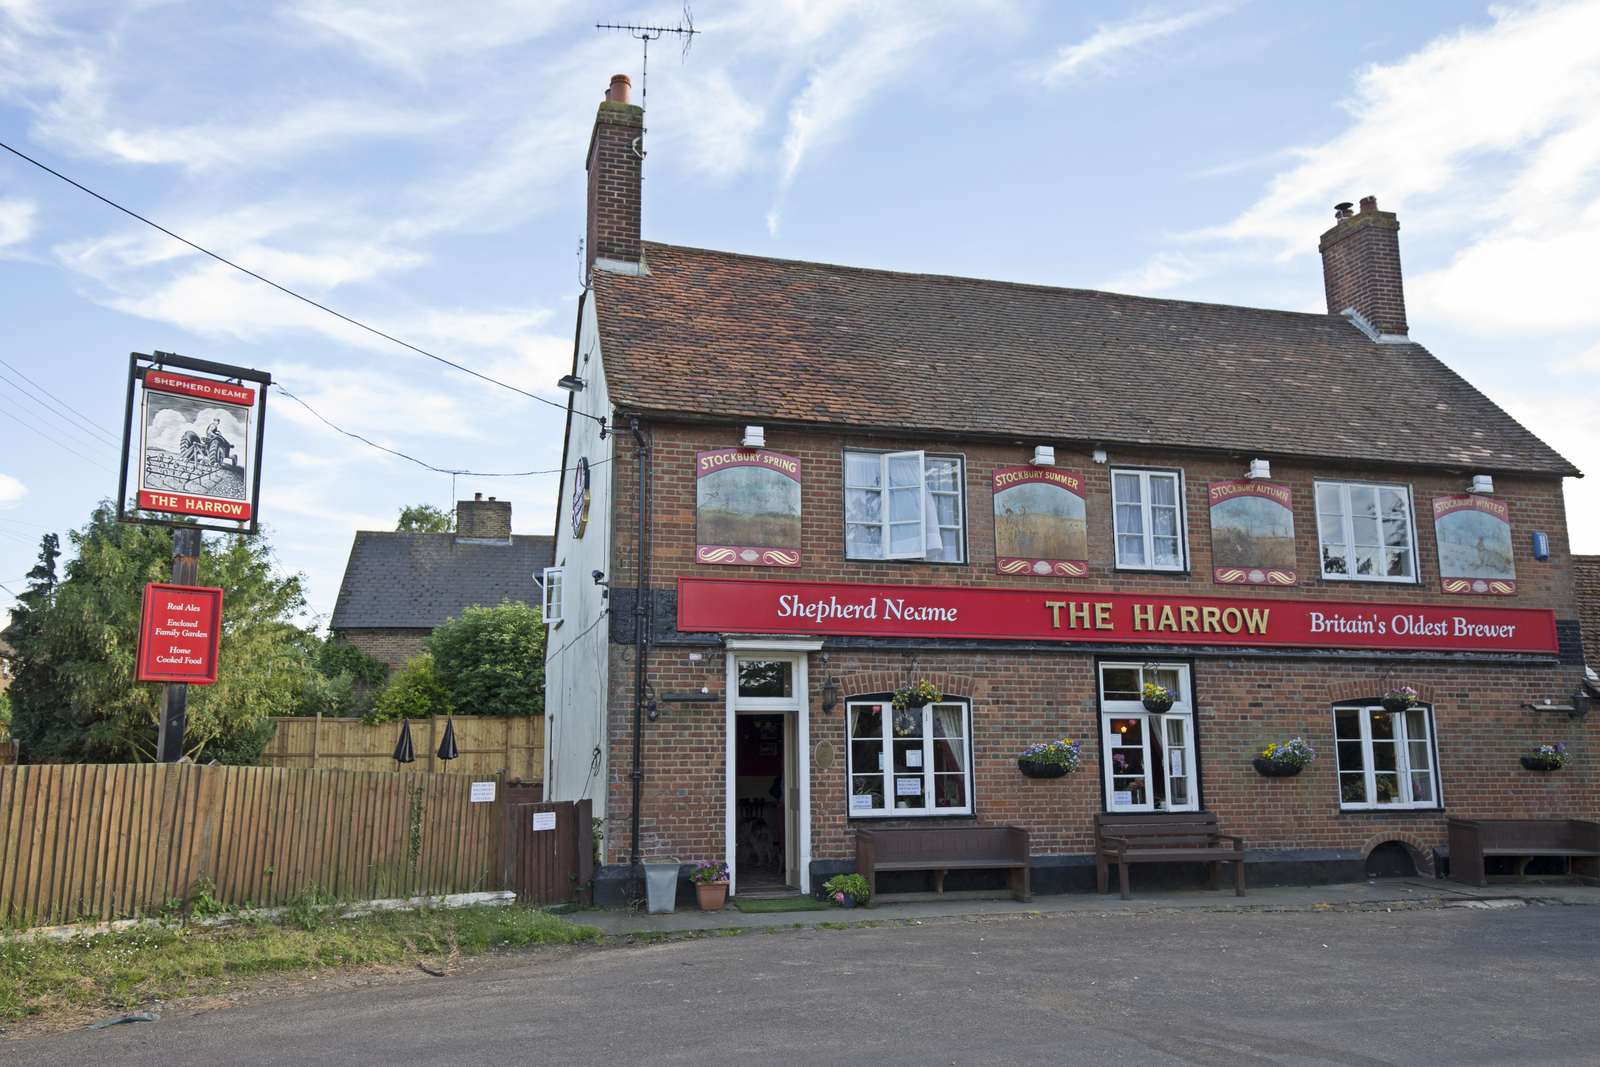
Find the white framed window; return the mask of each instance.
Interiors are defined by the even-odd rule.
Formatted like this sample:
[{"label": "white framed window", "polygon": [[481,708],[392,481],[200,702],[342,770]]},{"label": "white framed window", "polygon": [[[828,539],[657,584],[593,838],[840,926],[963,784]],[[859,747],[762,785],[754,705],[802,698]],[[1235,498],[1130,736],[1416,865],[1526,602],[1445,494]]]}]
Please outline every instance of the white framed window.
[{"label": "white framed window", "polygon": [[1388,712],[1380,706],[1335,707],[1335,731],[1341,810],[1384,810],[1440,807],[1431,719],[1431,708],[1422,705],[1399,712]]},{"label": "white framed window", "polygon": [[848,815],[853,818],[966,815],[973,813],[970,703],[949,699],[917,709],[894,710],[891,701],[885,698],[846,702],[850,794]]},{"label": "white framed window", "polygon": [[883,453],[846,451],[844,455],[845,533],[847,559],[920,559],[942,562],[964,562],[964,462],[960,456],[945,456],[916,451]]},{"label": "white framed window", "polygon": [[1317,481],[1315,486],[1322,575],[1324,579],[1416,583],[1417,579],[1414,523],[1409,489],[1404,486],[1349,482]]},{"label": "white framed window", "polygon": [[563,567],[547,567],[542,571],[543,599],[543,620],[554,627],[563,622]]},{"label": "white framed window", "polygon": [[[1199,811],[1194,715],[1189,672],[1187,664],[1109,663],[1099,664],[1102,735],[1102,768],[1107,812]],[[1155,715],[1145,710],[1142,695],[1146,683],[1165,686],[1174,698],[1171,709]]]},{"label": "white framed window", "polygon": [[1113,500],[1117,568],[1180,571],[1185,567],[1184,526],[1180,474],[1172,472],[1113,469],[1111,473]]}]

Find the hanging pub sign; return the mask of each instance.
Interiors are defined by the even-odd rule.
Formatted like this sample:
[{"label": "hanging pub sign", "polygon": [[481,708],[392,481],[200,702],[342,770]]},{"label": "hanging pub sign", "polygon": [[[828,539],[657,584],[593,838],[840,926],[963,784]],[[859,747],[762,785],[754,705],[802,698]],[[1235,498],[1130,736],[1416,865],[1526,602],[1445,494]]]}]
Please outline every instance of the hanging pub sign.
[{"label": "hanging pub sign", "polygon": [[1297,584],[1294,523],[1290,489],[1258,480],[1243,479],[1208,484],[1208,496],[1212,535],[1213,579],[1216,584],[1258,584],[1286,586]]},{"label": "hanging pub sign", "polygon": [[[192,526],[225,532],[254,534],[258,528],[259,481],[267,386],[271,383],[270,374],[159,352],[152,356],[131,354],[119,492],[118,520]],[[138,513],[128,514],[130,483]],[[193,519],[227,522],[226,526]],[[242,383],[259,383],[259,389]]]},{"label": "hanging pub sign", "polygon": [[1442,590],[1449,593],[1510,596],[1516,594],[1517,586],[1508,505],[1492,498],[1480,495],[1456,495],[1433,498],[1432,502],[1439,558]]},{"label": "hanging pub sign", "polygon": [[136,662],[136,680],[207,685],[217,681],[223,589],[150,583],[145,588]]},{"label": "hanging pub sign", "polygon": [[996,469],[993,476],[993,492],[997,573],[1061,577],[1083,577],[1088,571],[1085,492],[1081,475],[1051,467],[1020,466]]},{"label": "hanging pub sign", "polygon": [[801,460],[761,449],[728,448],[696,454],[696,563],[769,567],[801,567]]},{"label": "hanging pub sign", "polygon": [[1558,650],[1554,611],[1540,609],[1151,594],[1119,594],[1073,591],[802,582],[773,579],[680,578],[678,584],[678,630],[686,632],[871,636],[1052,642],[1104,642],[1149,645],[1465,651],[1498,654],[1555,654]]}]

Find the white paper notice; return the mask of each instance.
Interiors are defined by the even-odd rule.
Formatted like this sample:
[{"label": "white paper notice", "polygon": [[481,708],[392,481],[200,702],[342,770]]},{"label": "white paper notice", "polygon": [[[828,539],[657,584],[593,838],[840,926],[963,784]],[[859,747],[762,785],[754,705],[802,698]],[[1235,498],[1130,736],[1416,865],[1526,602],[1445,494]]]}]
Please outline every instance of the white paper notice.
[{"label": "white paper notice", "polygon": [[495,791],[496,783],[492,781],[485,782],[472,782],[471,787],[470,801],[474,803],[481,802],[491,802],[495,800]]},{"label": "white paper notice", "polygon": [[919,750],[910,750],[905,753],[906,766],[911,767],[917,767],[919,768],[923,766],[923,753]]},{"label": "white paper notice", "polygon": [[556,814],[552,812],[533,812],[532,817],[532,831],[553,830],[556,826]]},{"label": "white paper notice", "polygon": [[1115,791],[1113,794],[1113,807],[1132,806],[1132,795],[1131,791]]},{"label": "white paper notice", "polygon": [[851,800],[851,811],[869,810],[873,810],[873,797],[869,795],[852,795]]},{"label": "white paper notice", "polygon": [[896,796],[920,796],[922,792],[922,781],[918,778],[896,778]]},{"label": "white paper notice", "polygon": [[1171,764],[1171,774],[1175,776],[1184,776],[1184,767],[1183,752],[1180,750],[1174,750],[1170,752]]}]

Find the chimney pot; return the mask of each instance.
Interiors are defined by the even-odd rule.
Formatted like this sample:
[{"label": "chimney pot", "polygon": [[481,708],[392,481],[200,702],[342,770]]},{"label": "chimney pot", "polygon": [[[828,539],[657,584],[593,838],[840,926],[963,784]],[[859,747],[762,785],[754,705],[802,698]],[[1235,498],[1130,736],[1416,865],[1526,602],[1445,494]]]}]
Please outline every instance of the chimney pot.
[{"label": "chimney pot", "polygon": [[1375,196],[1369,196],[1360,199],[1360,209],[1361,213],[1374,212],[1378,210],[1377,200]]},{"label": "chimney pot", "polygon": [[482,501],[483,497],[482,493],[475,493],[474,498],[475,501]]},{"label": "chimney pot", "polygon": [[605,96],[606,101],[615,103],[628,104],[631,87],[631,80],[626,74],[616,74],[612,78]]}]

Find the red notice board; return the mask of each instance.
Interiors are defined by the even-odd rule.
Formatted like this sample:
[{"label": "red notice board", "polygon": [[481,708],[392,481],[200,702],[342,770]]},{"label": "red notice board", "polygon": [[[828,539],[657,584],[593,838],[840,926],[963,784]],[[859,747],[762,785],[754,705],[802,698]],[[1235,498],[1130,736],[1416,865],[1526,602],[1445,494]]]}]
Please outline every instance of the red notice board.
[{"label": "red notice board", "polygon": [[138,649],[136,677],[141,681],[174,682],[204,685],[216,683],[217,675],[223,590],[219,588],[192,587],[149,582],[145,589]]}]

